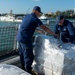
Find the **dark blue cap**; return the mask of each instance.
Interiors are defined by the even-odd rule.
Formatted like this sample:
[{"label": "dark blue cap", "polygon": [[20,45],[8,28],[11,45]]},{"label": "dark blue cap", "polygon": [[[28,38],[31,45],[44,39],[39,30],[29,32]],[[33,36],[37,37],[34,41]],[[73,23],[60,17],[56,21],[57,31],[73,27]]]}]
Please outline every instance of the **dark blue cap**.
[{"label": "dark blue cap", "polygon": [[64,20],[64,16],[62,15],[58,15],[56,18],[56,22],[59,23],[63,18]]},{"label": "dark blue cap", "polygon": [[41,13],[42,13],[41,10],[42,9],[38,6],[36,6],[32,9],[37,11]]}]

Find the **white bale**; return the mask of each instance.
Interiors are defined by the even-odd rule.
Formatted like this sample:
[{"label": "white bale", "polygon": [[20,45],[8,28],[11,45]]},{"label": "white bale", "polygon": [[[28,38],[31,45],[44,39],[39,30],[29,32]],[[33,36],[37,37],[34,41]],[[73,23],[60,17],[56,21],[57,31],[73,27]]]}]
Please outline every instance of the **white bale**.
[{"label": "white bale", "polygon": [[44,66],[40,64],[34,64],[33,66],[33,70],[38,73],[44,74]]},{"label": "white bale", "polygon": [[62,45],[61,48],[67,50],[74,50],[75,52],[75,44],[66,43]]},{"label": "white bale", "polygon": [[[45,70],[46,73],[49,73],[50,70],[50,73],[53,73],[53,75],[74,75],[75,74],[74,69],[75,71],[75,46],[72,44],[62,44],[62,45],[59,49],[58,45],[59,45],[56,39],[52,37],[49,37],[44,35],[40,35],[36,37],[36,39],[35,44],[36,42],[35,53],[34,51],[35,54],[36,64],[40,64],[44,66]],[[51,75],[52,74],[45,74],[47,75]]]},{"label": "white bale", "polygon": [[15,66],[11,65],[4,64],[0,64],[0,75],[32,75],[19,68]]},{"label": "white bale", "polygon": [[62,75],[62,73],[60,74],[59,72],[55,72],[49,69],[44,67],[45,75]]},{"label": "white bale", "polygon": [[[49,37],[45,35],[39,35],[35,37],[35,40],[36,48],[40,47],[41,48],[42,47],[44,49],[50,47],[55,47],[53,46],[57,47],[58,44],[57,39],[56,39],[53,37]],[[51,45],[50,46],[50,44],[51,44]]]}]

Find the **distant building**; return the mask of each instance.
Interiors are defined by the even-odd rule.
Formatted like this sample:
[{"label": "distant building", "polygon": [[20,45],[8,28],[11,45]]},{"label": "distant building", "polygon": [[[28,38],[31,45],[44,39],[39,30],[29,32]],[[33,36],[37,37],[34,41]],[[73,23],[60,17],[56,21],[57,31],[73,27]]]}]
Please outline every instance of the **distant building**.
[{"label": "distant building", "polygon": [[53,12],[48,12],[47,14],[51,15],[55,14]]},{"label": "distant building", "polygon": [[10,11],[9,15],[12,16],[13,14],[13,10],[10,10]]},{"label": "distant building", "polygon": [[74,14],[75,12],[75,7],[74,9]]}]

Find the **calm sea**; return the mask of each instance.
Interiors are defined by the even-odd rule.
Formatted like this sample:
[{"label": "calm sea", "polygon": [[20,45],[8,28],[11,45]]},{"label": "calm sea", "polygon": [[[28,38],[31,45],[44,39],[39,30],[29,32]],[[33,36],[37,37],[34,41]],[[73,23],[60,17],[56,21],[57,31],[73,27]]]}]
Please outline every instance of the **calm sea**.
[{"label": "calm sea", "polygon": [[8,22],[0,21],[0,27],[5,26],[12,26],[21,24],[21,22]]}]

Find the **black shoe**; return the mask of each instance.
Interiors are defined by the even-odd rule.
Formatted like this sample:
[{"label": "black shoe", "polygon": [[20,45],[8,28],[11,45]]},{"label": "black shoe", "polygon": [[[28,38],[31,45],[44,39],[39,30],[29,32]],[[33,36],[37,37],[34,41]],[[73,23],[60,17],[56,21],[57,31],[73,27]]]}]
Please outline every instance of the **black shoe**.
[{"label": "black shoe", "polygon": [[31,73],[31,75],[38,75],[38,73],[32,70]]},{"label": "black shoe", "polygon": [[22,65],[21,69],[26,71],[24,67]]}]

